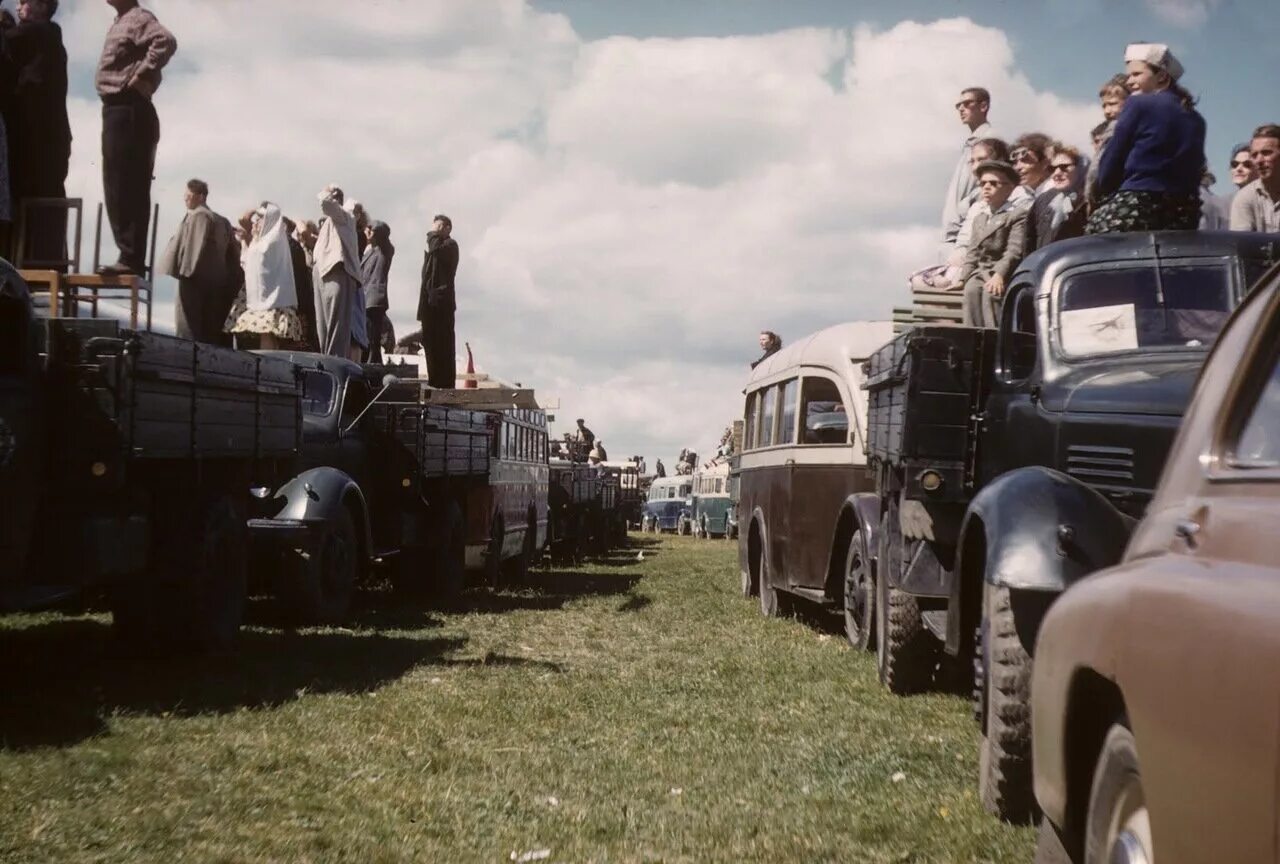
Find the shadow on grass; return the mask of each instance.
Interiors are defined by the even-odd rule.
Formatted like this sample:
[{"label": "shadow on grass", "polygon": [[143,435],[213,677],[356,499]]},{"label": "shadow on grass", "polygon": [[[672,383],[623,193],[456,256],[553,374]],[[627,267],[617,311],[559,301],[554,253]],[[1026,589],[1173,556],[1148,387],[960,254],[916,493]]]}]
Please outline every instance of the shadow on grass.
[{"label": "shadow on grass", "polygon": [[603,571],[589,572],[556,569],[531,571],[524,585],[515,589],[478,589],[469,591],[463,596],[461,611],[485,614],[495,614],[518,610],[552,610],[559,609],[576,600],[589,597],[604,597],[628,594],[641,577],[637,575]]},{"label": "shadow on grass", "polygon": [[640,611],[652,605],[652,601],[647,595],[632,595],[626,601],[619,605],[615,611],[622,613]]},{"label": "shadow on grass", "polygon": [[[309,693],[361,694],[376,690],[421,665],[448,665],[468,662],[448,660],[445,656],[465,646],[465,637],[414,639],[344,631],[301,632],[245,630],[234,655],[218,657],[146,655],[130,652],[112,638],[111,627],[102,621],[61,621],[0,633],[0,654],[6,698],[0,702],[0,747],[13,750],[72,744],[105,731],[105,718],[117,711],[155,715],[175,714],[181,716],[279,706]],[[511,657],[509,665],[540,663]]]}]

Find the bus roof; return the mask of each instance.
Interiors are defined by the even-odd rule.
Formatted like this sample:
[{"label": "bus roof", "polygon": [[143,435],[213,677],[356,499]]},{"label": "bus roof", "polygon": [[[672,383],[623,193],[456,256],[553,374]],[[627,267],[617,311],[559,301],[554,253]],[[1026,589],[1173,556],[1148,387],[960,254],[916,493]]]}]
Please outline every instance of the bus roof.
[{"label": "bus roof", "polygon": [[892,321],[853,321],[829,327],[798,339],[763,361],[752,371],[746,389],[750,390],[753,383],[798,366],[815,366],[827,368],[839,373],[843,372],[851,362],[867,359],[874,351],[893,338]]}]

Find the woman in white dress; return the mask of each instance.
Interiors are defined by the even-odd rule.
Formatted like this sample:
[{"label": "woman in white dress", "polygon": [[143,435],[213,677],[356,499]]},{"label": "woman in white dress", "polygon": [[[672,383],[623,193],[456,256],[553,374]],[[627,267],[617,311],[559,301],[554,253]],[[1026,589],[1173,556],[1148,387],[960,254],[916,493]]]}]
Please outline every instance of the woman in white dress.
[{"label": "woman in white dress", "polygon": [[297,300],[291,255],[280,209],[272,202],[265,202],[255,212],[251,238],[243,257],[245,276],[243,294],[230,316],[229,331],[234,334],[250,334],[258,337],[258,347],[267,350],[279,348],[282,344],[301,341],[303,333],[300,319],[297,313]]}]

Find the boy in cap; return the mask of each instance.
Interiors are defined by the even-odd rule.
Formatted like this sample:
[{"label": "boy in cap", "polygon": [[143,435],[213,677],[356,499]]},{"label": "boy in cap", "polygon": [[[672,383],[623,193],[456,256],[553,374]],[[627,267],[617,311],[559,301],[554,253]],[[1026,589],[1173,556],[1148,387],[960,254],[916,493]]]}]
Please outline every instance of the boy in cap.
[{"label": "boy in cap", "polygon": [[1024,253],[1028,212],[1026,204],[1017,204],[1009,199],[1021,180],[1015,168],[1007,162],[988,160],[979,164],[975,171],[982,201],[974,218],[971,237],[959,280],[963,287],[963,313],[965,326],[997,327],[1000,302],[1008,280]]}]

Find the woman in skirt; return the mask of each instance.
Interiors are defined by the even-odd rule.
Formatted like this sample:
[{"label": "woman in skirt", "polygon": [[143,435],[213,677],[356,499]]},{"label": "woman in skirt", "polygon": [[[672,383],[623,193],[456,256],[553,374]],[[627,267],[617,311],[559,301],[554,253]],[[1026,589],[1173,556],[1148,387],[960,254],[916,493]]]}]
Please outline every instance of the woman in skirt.
[{"label": "woman in skirt", "polygon": [[1116,121],[1114,132],[1099,156],[1098,189],[1102,202],[1089,219],[1087,230],[1090,234],[1174,229],[1195,230],[1200,220],[1200,180],[1205,161],[1204,148],[1206,125],[1190,94],[1178,83],[1184,68],[1165,45],[1135,42],[1125,50],[1126,75],[1131,95],[1126,101]]}]

